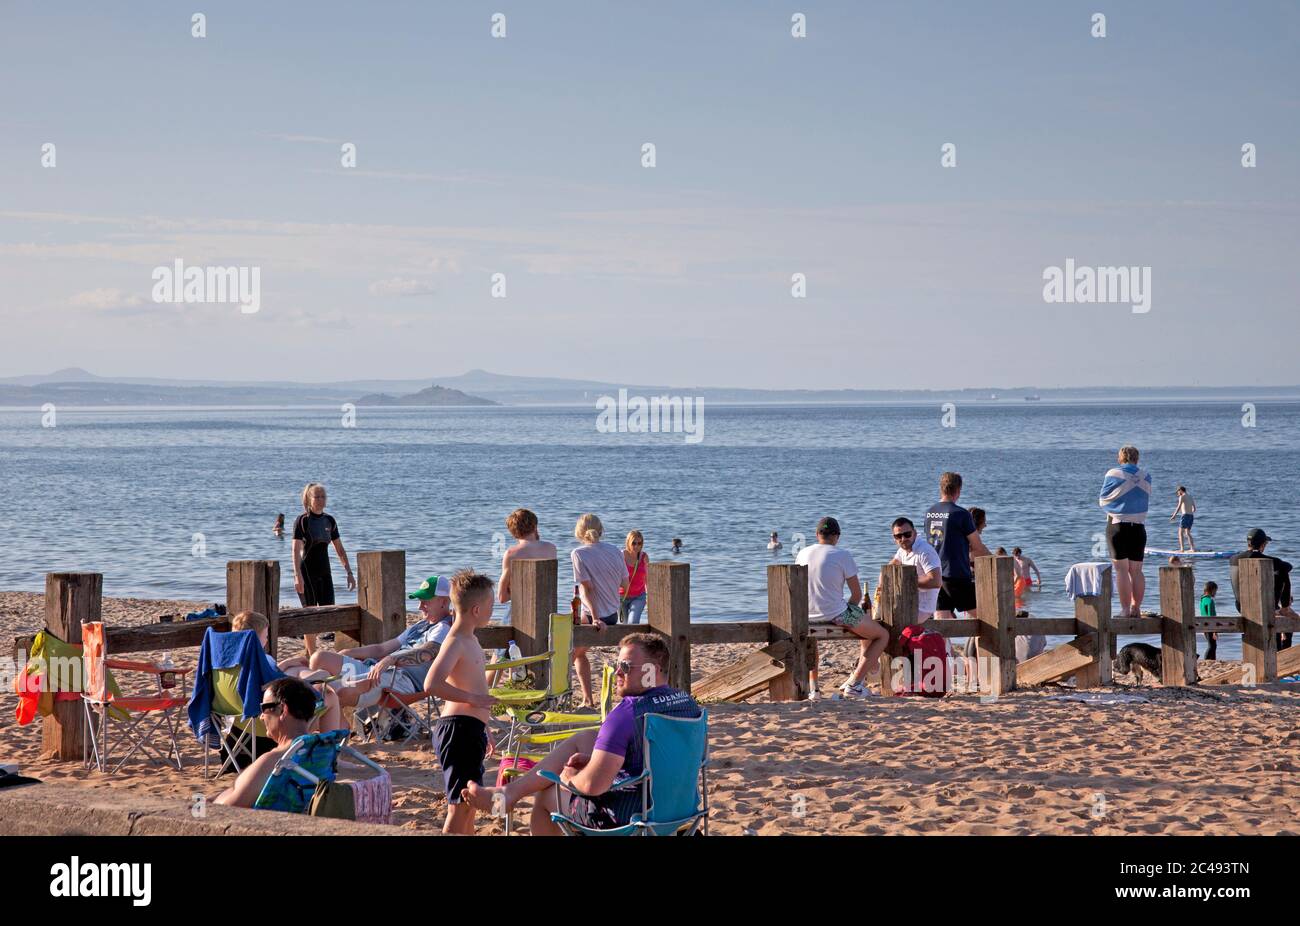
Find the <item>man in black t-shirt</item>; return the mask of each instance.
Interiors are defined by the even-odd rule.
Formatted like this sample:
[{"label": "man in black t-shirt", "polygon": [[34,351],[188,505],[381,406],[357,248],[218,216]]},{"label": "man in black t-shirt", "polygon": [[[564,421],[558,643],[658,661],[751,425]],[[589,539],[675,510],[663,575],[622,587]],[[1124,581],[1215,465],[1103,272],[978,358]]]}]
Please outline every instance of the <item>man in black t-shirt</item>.
[{"label": "man in black t-shirt", "polygon": [[[1266,556],[1263,551],[1271,539],[1262,529],[1256,528],[1248,532],[1247,539],[1248,550],[1235,555],[1230,560],[1230,578],[1238,612],[1241,612],[1239,583],[1240,561],[1244,559],[1263,558],[1273,562],[1275,605],[1277,612],[1292,616],[1296,616],[1292,606],[1292,593],[1290,575],[1293,568],[1291,564],[1276,557]],[[1279,633],[1278,638],[1278,649],[1287,648],[1292,645],[1292,633]]]},{"label": "man in black t-shirt", "polygon": [[962,492],[962,477],[956,472],[944,472],[940,478],[941,501],[927,511],[924,521],[926,537],[940,556],[942,581],[935,613],[936,618],[953,618],[953,611],[962,611],[972,618],[977,617],[974,575],[971,567],[972,557],[990,555],[982,541],[970,512],[956,503]]}]

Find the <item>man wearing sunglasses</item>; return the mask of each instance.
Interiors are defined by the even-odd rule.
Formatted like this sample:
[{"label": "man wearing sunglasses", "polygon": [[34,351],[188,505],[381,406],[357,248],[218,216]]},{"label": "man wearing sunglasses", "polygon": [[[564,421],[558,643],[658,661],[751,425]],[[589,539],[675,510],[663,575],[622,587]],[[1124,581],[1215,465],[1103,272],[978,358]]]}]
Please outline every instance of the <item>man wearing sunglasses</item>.
[{"label": "man wearing sunglasses", "polygon": [[931,544],[917,535],[913,522],[905,517],[899,517],[892,523],[892,535],[898,547],[892,561],[906,565],[914,566],[916,570],[918,593],[918,622],[922,623],[930,618],[936,609],[939,590],[942,585],[941,560],[938,553]]},{"label": "man wearing sunglasses", "polygon": [[560,828],[549,817],[558,807],[556,788],[537,774],[543,770],[557,774],[569,786],[586,796],[573,798],[568,814],[582,825],[603,830],[624,825],[642,808],[642,790],[633,788],[611,793],[609,788],[618,782],[638,775],[644,770],[643,719],[647,713],[699,718],[701,710],[690,695],[667,685],[668,648],[662,638],[652,633],[635,633],[622,638],[615,668],[615,692],[621,699],[597,729],[577,733],[557,745],[538,765],[502,788],[486,788],[470,782],[462,798],[487,813],[511,808],[520,800],[534,795],[529,827],[532,835],[560,835]]},{"label": "man wearing sunglasses", "polygon": [[271,682],[262,693],[261,716],[269,737],[277,742],[276,748],[258,757],[239,774],[233,785],[218,796],[215,803],[231,806],[252,807],[280,757],[284,755],[296,738],[306,734],[316,708],[316,695],[309,685],[297,678],[285,677]]}]

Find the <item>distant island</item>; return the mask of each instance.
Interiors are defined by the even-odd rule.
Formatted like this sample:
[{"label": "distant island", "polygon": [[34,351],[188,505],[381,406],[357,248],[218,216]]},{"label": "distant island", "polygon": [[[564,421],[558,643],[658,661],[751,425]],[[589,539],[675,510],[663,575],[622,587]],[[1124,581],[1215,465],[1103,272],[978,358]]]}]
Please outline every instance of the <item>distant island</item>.
[{"label": "distant island", "polygon": [[370,394],[356,400],[355,405],[360,406],[493,406],[501,404],[492,400],[470,395],[458,390],[446,388],[435,384],[415,392],[396,396],[384,393]]},{"label": "distant island", "polygon": [[211,407],[338,407],[345,402],[372,407],[433,406],[560,406],[593,408],[601,396],[618,396],[620,388],[638,396],[698,396],[710,404],[787,405],[979,403],[983,406],[1064,403],[1108,404],[1131,402],[1244,402],[1300,400],[1300,385],[1203,386],[1196,384],[1164,387],[1003,385],[959,389],[759,388],[670,384],[643,384],[499,374],[476,369],[457,375],[439,375],[439,383],[430,387],[428,379],[362,379],[309,383],[286,381],[234,381],[148,377],[103,377],[74,366],[46,374],[0,377],[0,407],[38,409],[47,402],[62,407],[206,406]]}]

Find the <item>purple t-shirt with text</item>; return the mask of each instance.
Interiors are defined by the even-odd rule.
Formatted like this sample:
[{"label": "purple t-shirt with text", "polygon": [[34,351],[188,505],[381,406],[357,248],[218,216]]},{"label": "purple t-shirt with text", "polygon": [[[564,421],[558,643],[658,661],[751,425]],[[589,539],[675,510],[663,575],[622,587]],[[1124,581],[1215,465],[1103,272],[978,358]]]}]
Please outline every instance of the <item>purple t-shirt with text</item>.
[{"label": "purple t-shirt with text", "polygon": [[[639,695],[627,695],[609,713],[599,729],[594,748],[626,759],[630,745],[636,735],[635,703],[641,699],[671,693],[675,690],[669,686],[660,686],[646,690]],[[640,764],[633,768],[625,763],[622,772],[632,778],[644,771]]]}]

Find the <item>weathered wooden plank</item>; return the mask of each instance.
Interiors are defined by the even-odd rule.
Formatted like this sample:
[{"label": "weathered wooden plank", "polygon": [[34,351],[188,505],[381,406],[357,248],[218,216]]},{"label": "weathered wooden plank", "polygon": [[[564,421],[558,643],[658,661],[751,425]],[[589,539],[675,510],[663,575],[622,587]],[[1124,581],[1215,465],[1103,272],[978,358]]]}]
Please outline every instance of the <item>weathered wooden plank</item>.
[{"label": "weathered wooden plank", "polygon": [[1014,629],[1017,636],[1043,635],[1048,636],[1075,636],[1079,632],[1076,619],[1072,617],[1056,618],[1042,618],[1028,617],[1026,618],[1016,618],[1014,622]]},{"label": "weathered wooden plank", "polygon": [[931,617],[923,625],[925,630],[939,633],[947,638],[978,637],[982,622],[977,619],[964,618],[960,619],[939,619]]},{"label": "weathered wooden plank", "polygon": [[602,626],[599,629],[596,625],[584,624],[573,627],[574,643],[575,648],[604,648],[617,647],[622,637],[637,630],[648,631],[648,627],[633,627],[628,625]]},{"label": "weathered wooden plank", "polygon": [[1197,617],[1192,621],[1196,633],[1241,633],[1243,629],[1243,621],[1240,616],[1228,615],[1220,615],[1213,617]]},{"label": "weathered wooden plank", "polygon": [[335,643],[339,649],[381,643],[400,635],[406,628],[406,573],[405,552],[401,550],[363,551],[358,553],[357,600],[360,616],[360,624],[357,637],[346,635]]},{"label": "weathered wooden plank", "polygon": [[278,617],[282,636],[300,637],[309,634],[317,634],[330,631],[342,633],[355,639],[355,635],[360,633],[361,611],[356,604],[338,604],[303,608],[287,609],[280,612]]},{"label": "weathered wooden plank", "polygon": [[[1097,687],[1112,684],[1112,668],[1113,632],[1112,605],[1113,577],[1111,568],[1102,572],[1100,595],[1096,596],[1082,596],[1075,599],[1075,616],[1080,634],[1090,633],[1096,637],[1095,658],[1087,665],[1080,668],[1076,682],[1079,688]],[[1141,632],[1159,633],[1158,623],[1154,630]]]},{"label": "weathered wooden plank", "polygon": [[809,633],[807,567],[795,564],[771,564],[767,568],[770,638],[773,643],[788,642],[793,647],[786,660],[785,672],[772,678],[769,683],[769,695],[772,701],[806,700],[809,692],[809,675],[815,648]]},{"label": "weathered wooden plank", "polygon": [[1272,620],[1272,625],[1275,633],[1300,633],[1300,617],[1295,617],[1288,615],[1274,613]]},{"label": "weathered wooden plank", "polygon": [[[107,626],[106,631],[109,652],[116,656],[130,653],[184,649],[199,646],[207,629],[211,628],[225,633],[230,630],[229,616],[199,620],[127,626]],[[282,636],[292,636],[331,631],[355,634],[359,629],[360,613],[357,605],[347,604],[305,608],[287,609],[279,613]],[[30,650],[35,635],[23,635],[14,638],[14,649],[25,653]]]},{"label": "weathered wooden plank", "polygon": [[1239,560],[1239,582],[1243,629],[1242,644],[1243,660],[1253,666],[1256,683],[1272,682],[1278,678],[1277,641],[1273,625],[1275,606],[1274,572],[1272,560],[1264,557]]},{"label": "weathered wooden plank", "polygon": [[1111,637],[1122,635],[1160,635],[1162,631],[1162,621],[1160,617],[1150,616],[1152,617],[1111,617],[1109,623]]},{"label": "weathered wooden plank", "polygon": [[[550,621],[558,606],[558,564],[556,560],[526,560],[512,559],[510,567],[510,616],[515,640],[523,656],[532,656],[548,651],[550,644]],[[548,682],[549,665],[539,664],[533,668],[538,687],[545,688]]]},{"label": "weathered wooden plank", "polygon": [[[1247,678],[1252,678],[1252,685],[1257,683],[1254,667],[1249,664],[1240,664],[1201,680],[1202,684],[1213,685],[1244,684]],[[1300,673],[1300,647],[1294,646],[1277,651],[1277,669],[1279,678]]]},{"label": "weathered wooden plank", "polygon": [[647,571],[647,615],[650,628],[664,636],[669,649],[668,684],[686,692],[691,692],[690,646],[690,564],[682,562],[656,562],[650,564]]},{"label": "weathered wooden plank", "polygon": [[980,625],[978,636],[978,651],[982,677],[980,691],[995,696],[1014,690],[1017,679],[1017,663],[1015,651],[1014,559],[1008,556],[985,556],[975,558],[975,575],[978,617]]},{"label": "weathered wooden plank", "polygon": [[[483,649],[494,650],[506,649],[511,639],[519,643],[512,626],[496,624],[476,629],[475,635]],[[539,663],[530,666],[529,670],[535,673],[537,678],[544,678],[546,663]],[[545,681],[538,681],[539,686],[545,686]],[[535,653],[525,655],[538,655]]]},{"label": "weathered wooden plank", "polygon": [[227,566],[227,592],[226,605],[229,616],[233,616],[243,611],[251,611],[263,614],[269,621],[267,651],[275,657],[281,632],[278,619],[280,586],[280,563],[273,560],[251,560],[247,561],[228,561]]},{"label": "weathered wooden plank", "polygon": [[692,646],[699,645],[748,643],[768,643],[771,639],[771,625],[765,621],[748,621],[744,622],[724,622],[694,623],[690,625],[690,641]]},{"label": "weathered wooden plank", "polygon": [[[45,628],[66,643],[82,644],[82,623],[101,621],[102,597],[102,573],[49,573],[46,577],[45,600]],[[83,709],[82,702],[54,700],[52,714],[43,718],[41,758],[63,761],[82,760],[84,750]]]},{"label": "weathered wooden plank", "polygon": [[795,648],[788,639],[771,644],[696,682],[693,689],[694,696],[700,700],[743,701],[769,688],[771,681],[787,671],[789,659]]},{"label": "weathered wooden plank", "polygon": [[1159,586],[1161,606],[1161,622],[1162,681],[1165,686],[1194,685],[1197,680],[1197,663],[1193,572],[1191,566],[1163,566],[1159,568]]},{"label": "weathered wooden plank", "polygon": [[889,632],[889,642],[879,658],[879,679],[881,694],[888,697],[894,696],[894,659],[907,656],[902,647],[901,636],[904,629],[917,623],[919,618],[917,576],[916,567],[895,562],[891,562],[882,569],[880,591],[880,614],[875,615]]},{"label": "weathered wooden plank", "polygon": [[1080,635],[1070,641],[1019,664],[1017,668],[1017,685],[1023,688],[1043,684],[1080,672],[1095,661],[1098,638],[1097,634],[1089,632]]}]

